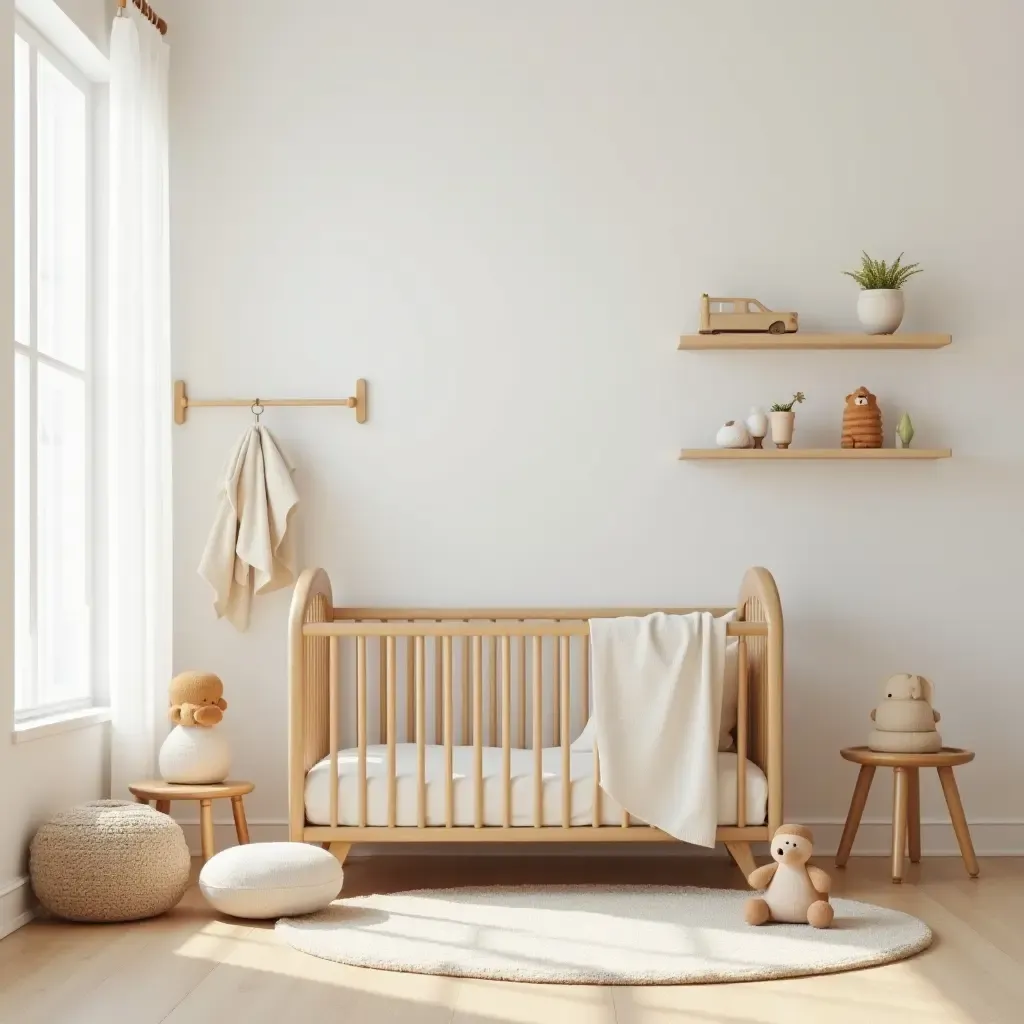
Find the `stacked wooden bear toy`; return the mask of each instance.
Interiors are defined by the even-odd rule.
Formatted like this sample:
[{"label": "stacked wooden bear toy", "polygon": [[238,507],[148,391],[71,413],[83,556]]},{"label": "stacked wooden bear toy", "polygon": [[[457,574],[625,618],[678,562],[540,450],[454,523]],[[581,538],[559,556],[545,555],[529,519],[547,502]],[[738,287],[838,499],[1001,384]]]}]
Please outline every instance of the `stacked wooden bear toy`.
[{"label": "stacked wooden bear toy", "polygon": [[864,387],[859,387],[856,391],[846,397],[843,417],[841,446],[845,449],[852,448],[881,448],[883,439],[881,411],[878,407],[876,396]]}]

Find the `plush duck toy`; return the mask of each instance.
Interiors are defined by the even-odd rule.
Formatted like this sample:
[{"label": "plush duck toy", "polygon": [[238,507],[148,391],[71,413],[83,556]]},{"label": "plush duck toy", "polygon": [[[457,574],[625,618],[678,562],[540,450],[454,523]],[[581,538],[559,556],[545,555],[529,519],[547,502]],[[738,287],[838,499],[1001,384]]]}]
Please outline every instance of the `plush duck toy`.
[{"label": "plush duck toy", "polygon": [[882,752],[909,753],[931,753],[942,749],[942,739],[935,726],[941,716],[932,708],[933,688],[929,680],[919,675],[901,674],[890,677],[883,689],[883,700],[870,714],[875,726],[869,737],[868,745],[871,750]]},{"label": "plush duck toy", "polygon": [[170,701],[169,718],[174,725],[212,727],[221,722],[228,703],[223,699],[223,683],[216,674],[188,671],[180,674],[172,680],[169,691]]},{"label": "plush duck toy", "polygon": [[807,863],[813,851],[813,837],[810,830],[800,825],[782,825],[771,839],[771,854],[775,862],[758,868],[747,878],[753,889],[765,889],[763,896],[750,899],[745,906],[745,921],[755,927],[769,922],[806,923],[816,928],[829,928],[835,914],[828,898],[831,882],[829,875],[821,869]]}]

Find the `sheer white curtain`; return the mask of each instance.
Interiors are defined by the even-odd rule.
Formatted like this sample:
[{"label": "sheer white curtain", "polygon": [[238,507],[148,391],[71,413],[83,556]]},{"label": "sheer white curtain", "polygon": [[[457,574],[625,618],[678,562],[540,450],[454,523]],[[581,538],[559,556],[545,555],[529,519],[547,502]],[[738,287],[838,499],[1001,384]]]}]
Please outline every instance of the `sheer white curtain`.
[{"label": "sheer white curtain", "polygon": [[168,48],[160,34],[129,5],[123,16],[114,17],[110,49],[110,180],[108,342],[104,401],[108,467],[107,605],[109,628],[106,640],[111,705],[113,712],[111,790],[114,797],[124,796],[129,781],[153,776],[157,743],[165,731],[166,693],[171,667],[171,397],[169,301],[168,124]]}]

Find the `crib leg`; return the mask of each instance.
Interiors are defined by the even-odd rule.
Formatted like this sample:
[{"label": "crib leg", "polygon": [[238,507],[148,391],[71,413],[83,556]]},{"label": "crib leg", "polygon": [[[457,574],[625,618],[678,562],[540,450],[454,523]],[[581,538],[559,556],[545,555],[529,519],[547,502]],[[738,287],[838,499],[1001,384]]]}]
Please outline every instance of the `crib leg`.
[{"label": "crib leg", "polygon": [[353,844],[340,842],[332,842],[323,844],[338,861],[340,865],[343,865],[352,845]]},{"label": "crib leg", "polygon": [[731,858],[742,872],[746,880],[756,869],[757,865],[749,842],[725,842],[726,848]]}]

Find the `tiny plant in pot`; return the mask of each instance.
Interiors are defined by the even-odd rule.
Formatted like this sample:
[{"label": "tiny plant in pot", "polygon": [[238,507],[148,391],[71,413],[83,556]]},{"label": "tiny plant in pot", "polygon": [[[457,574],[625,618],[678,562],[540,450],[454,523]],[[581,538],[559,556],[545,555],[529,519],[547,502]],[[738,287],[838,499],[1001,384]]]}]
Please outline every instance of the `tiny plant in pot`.
[{"label": "tiny plant in pot", "polygon": [[859,320],[868,334],[893,334],[902,322],[905,307],[902,286],[913,276],[922,272],[918,263],[903,265],[903,253],[889,266],[885,260],[874,260],[864,251],[860,269],[856,271],[843,271],[860,285],[862,290],[858,300],[857,311]]},{"label": "tiny plant in pot", "polygon": [[796,392],[789,402],[783,403],[776,403],[771,406],[770,415],[772,440],[777,448],[788,449],[792,440],[795,416],[794,405],[803,403],[805,399],[804,392]]}]

